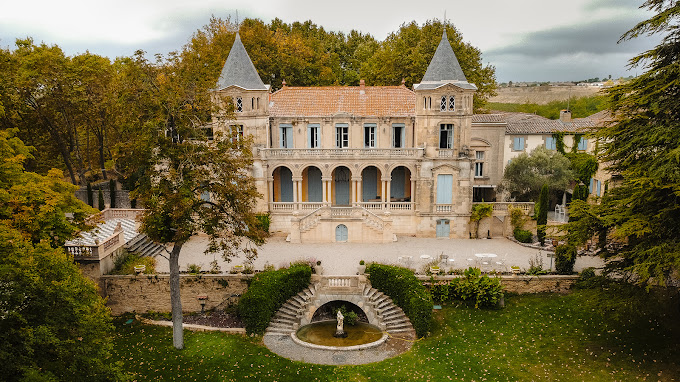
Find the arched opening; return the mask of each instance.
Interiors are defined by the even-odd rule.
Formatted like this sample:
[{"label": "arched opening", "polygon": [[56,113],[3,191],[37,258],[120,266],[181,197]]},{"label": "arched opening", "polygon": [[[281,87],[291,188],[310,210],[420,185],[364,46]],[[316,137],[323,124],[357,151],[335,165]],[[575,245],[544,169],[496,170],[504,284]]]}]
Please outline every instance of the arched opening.
[{"label": "arched opening", "polygon": [[396,202],[410,202],[412,194],[411,185],[411,173],[409,169],[403,166],[399,166],[394,169],[391,174],[391,189],[390,191],[391,201]]},{"label": "arched opening", "polygon": [[308,202],[319,203],[323,201],[323,195],[322,174],[320,169],[314,166],[311,166],[304,169],[302,173],[302,183],[303,195],[302,197],[304,202]]},{"label": "arched opening", "polygon": [[336,238],[336,242],[347,242],[348,240],[348,227],[343,224],[341,224],[336,227],[335,234]]},{"label": "arched opening", "polygon": [[351,173],[349,168],[342,166],[335,168],[332,174],[332,184],[333,204],[340,206],[346,206],[350,205],[350,183]]},{"label": "arched opening", "polygon": [[291,170],[286,167],[281,166],[275,169],[273,173],[274,184],[273,195],[273,202],[293,202],[293,187],[292,174]]},{"label": "arched opening", "polygon": [[326,303],[319,307],[314,313],[310,322],[314,322],[332,320],[336,320],[336,311],[344,306],[346,312],[353,312],[357,314],[358,321],[369,323],[366,313],[360,308],[360,307],[348,301],[338,300],[334,300]]},{"label": "arched opening", "polygon": [[382,189],[381,184],[381,171],[377,167],[373,166],[369,166],[362,171],[362,202],[368,203],[371,202],[380,202],[381,200]]}]

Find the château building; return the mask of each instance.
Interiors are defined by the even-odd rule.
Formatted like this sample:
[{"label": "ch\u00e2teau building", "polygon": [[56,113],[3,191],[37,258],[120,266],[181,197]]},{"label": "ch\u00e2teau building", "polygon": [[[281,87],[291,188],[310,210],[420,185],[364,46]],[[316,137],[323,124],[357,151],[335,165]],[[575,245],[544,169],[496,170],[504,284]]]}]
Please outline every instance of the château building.
[{"label": "ch\u00e2teau building", "polygon": [[[365,86],[363,79],[358,86],[306,87],[285,86],[272,93],[269,86],[263,83],[237,34],[214,91],[215,103],[228,98],[234,102],[235,120],[218,113],[213,116],[213,130],[252,136],[254,160],[252,174],[262,197],[257,206],[258,211],[271,214],[271,231],[285,233],[292,242],[387,242],[395,240],[397,235],[462,238],[469,237],[469,219],[473,202],[495,202],[495,189],[502,179],[504,165],[515,154],[532,149],[528,141],[545,143],[558,126],[524,132],[511,114],[473,114],[473,96],[478,88],[467,81],[444,31],[442,38],[422,80],[411,89],[403,86]],[[502,217],[495,220],[495,231],[503,231]],[[572,130],[582,128],[570,121],[560,123]],[[518,138],[525,140],[521,147],[515,144]]]}]

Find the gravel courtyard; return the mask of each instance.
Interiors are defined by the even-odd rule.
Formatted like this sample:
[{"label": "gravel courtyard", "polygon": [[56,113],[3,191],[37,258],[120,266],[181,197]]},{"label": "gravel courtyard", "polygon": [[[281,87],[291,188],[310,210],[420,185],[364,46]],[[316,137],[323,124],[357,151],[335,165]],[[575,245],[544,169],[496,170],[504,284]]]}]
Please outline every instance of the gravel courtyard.
[{"label": "gravel courtyard", "polygon": [[[419,271],[428,261],[420,258],[423,254],[437,259],[442,254],[454,260],[447,263],[446,268],[465,268],[469,266],[482,266],[481,261],[488,261],[485,267],[504,271],[515,264],[523,269],[529,268],[529,260],[539,255],[543,260],[544,269],[550,269],[551,259],[547,256],[548,252],[522,246],[505,238],[483,239],[476,240],[465,239],[417,238],[404,236],[398,238],[397,242],[381,244],[337,243],[309,244],[288,244],[283,237],[271,237],[266,244],[259,248],[259,255],[253,264],[255,269],[263,269],[266,263],[279,267],[299,259],[310,259],[321,260],[325,275],[355,275],[360,261],[407,265]],[[210,270],[210,261],[217,260],[223,272],[228,272],[233,265],[243,264],[242,258],[234,258],[231,263],[227,263],[217,254],[203,254],[208,242],[206,236],[197,236],[185,244],[180,255],[180,270],[186,270],[188,264],[195,264],[200,266],[202,270]],[[580,271],[587,267],[600,267],[604,265],[599,257],[583,256],[577,259],[574,271]],[[157,272],[169,272],[168,261],[161,257],[157,257]],[[484,259],[474,256],[481,253],[488,254],[497,254],[495,258]],[[499,260],[503,265],[495,264]]]}]

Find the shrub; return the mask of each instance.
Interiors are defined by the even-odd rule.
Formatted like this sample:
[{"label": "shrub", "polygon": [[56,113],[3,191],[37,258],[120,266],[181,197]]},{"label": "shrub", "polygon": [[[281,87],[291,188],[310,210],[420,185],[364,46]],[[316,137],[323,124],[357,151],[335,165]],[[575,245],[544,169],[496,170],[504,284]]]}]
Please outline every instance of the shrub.
[{"label": "shrub", "polygon": [[333,314],[337,316],[337,311],[341,312],[344,318],[344,323],[351,326],[357,325],[356,324],[358,320],[358,316],[357,313],[351,310],[347,309],[345,305],[343,305],[339,308],[333,310]]},{"label": "shrub", "polygon": [[201,268],[199,265],[195,264],[188,264],[187,267],[187,272],[191,274],[196,274],[200,273],[201,269]]},{"label": "shrub", "polygon": [[263,231],[267,233],[269,233],[269,231],[271,220],[269,213],[259,213],[255,215],[255,216],[258,222],[258,227]]},{"label": "shrub", "polygon": [[584,269],[583,269],[580,274],[580,281],[588,280],[593,278],[596,277],[595,271],[593,267],[589,267]]},{"label": "shrub", "polygon": [[495,307],[502,295],[502,287],[498,278],[491,278],[487,275],[482,276],[479,268],[473,268],[471,267],[464,271],[464,277],[452,281],[449,290],[449,294],[452,299],[459,299],[469,303],[474,303],[475,308],[486,307]]},{"label": "shrub", "polygon": [[509,206],[509,209],[511,221],[511,225],[514,229],[512,230],[523,229],[526,218],[526,216],[521,208],[517,208],[515,207]]},{"label": "shrub", "polygon": [[238,309],[240,316],[244,323],[248,334],[263,334],[275,312],[289,299],[309,285],[311,276],[311,268],[305,264],[275,271],[267,271],[259,273],[254,277],[248,289],[239,300]]},{"label": "shrub", "polygon": [[409,269],[381,264],[373,263],[367,267],[368,276],[372,286],[389,296],[397,306],[401,308],[408,317],[413,325],[418,337],[423,337],[427,335],[432,325],[432,310],[433,302],[431,296],[422,284]]},{"label": "shrub", "polygon": [[537,254],[534,258],[530,258],[529,261],[529,265],[530,265],[526,272],[527,275],[543,275],[548,273],[547,271],[543,269],[543,258]]},{"label": "shrub", "polygon": [[114,269],[109,273],[116,275],[127,275],[136,274],[134,267],[140,265],[144,265],[145,267],[144,274],[152,274],[156,273],[155,268],[156,262],[155,258],[146,256],[141,256],[135,253],[128,252],[126,251],[114,260]]},{"label": "shrub", "polygon": [[572,245],[559,245],[555,250],[555,264],[556,270],[558,274],[562,274],[569,275],[573,273],[574,264],[576,260],[577,254],[576,248]]},{"label": "shrub", "polygon": [[531,243],[533,239],[533,235],[530,231],[518,228],[514,229],[513,234],[516,240],[522,243]]},{"label": "shrub", "polygon": [[434,301],[438,303],[443,303],[449,299],[449,291],[450,283],[441,282],[439,283],[432,283],[430,287],[430,292]]}]

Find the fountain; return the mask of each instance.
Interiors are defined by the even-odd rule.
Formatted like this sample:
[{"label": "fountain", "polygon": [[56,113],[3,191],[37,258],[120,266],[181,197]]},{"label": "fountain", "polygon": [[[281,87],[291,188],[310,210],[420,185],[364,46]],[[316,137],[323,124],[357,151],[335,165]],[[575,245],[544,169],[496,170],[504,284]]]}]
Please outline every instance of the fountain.
[{"label": "fountain", "polygon": [[358,321],[352,325],[344,325],[345,318],[340,309],[338,309],[335,316],[335,320],[329,319],[328,314],[325,315],[326,319],[316,321],[302,327],[296,332],[291,333],[292,340],[300,345],[316,349],[331,350],[354,350],[365,349],[375,347],[385,342],[388,336],[379,328],[366,322]]}]

